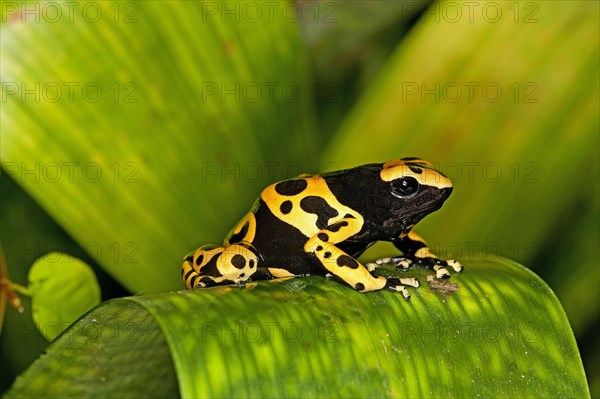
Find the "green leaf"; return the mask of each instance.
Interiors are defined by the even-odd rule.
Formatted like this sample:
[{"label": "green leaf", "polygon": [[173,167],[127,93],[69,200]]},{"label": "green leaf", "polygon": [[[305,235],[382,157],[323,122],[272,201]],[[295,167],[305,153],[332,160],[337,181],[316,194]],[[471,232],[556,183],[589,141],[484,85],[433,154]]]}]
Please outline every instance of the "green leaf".
[{"label": "green leaf", "polygon": [[[206,8],[222,3],[133,1],[126,3],[94,3],[88,11],[99,10],[101,17],[97,21],[82,11],[82,6],[57,3],[64,17],[56,21],[11,18],[1,26],[3,104],[0,110],[3,169],[48,211],[65,230],[120,282],[133,292],[157,292],[181,287],[180,270],[182,256],[202,243],[222,240],[226,232],[250,206],[261,188],[268,182],[308,170],[315,157],[317,138],[312,112],[309,70],[296,26],[277,12],[267,24],[225,17]],[[69,14],[70,6],[78,8]]]},{"label": "green leaf", "polygon": [[131,301],[119,300],[108,302],[84,316],[51,345],[47,354],[35,361],[23,375],[16,380],[14,388],[5,395],[6,398],[17,397],[55,398],[60,397],[94,397],[101,398],[114,397],[151,398],[178,397],[177,383],[167,345],[153,317]]},{"label": "green leaf", "polygon": [[[572,332],[561,305],[547,285],[526,268],[504,259],[488,261],[481,257],[466,265],[465,272],[446,282],[427,283],[425,270],[412,270],[423,284],[407,303],[399,293],[384,291],[362,294],[340,284],[317,276],[248,284],[247,288],[228,287],[128,298],[109,302],[88,313],[56,341],[45,356],[36,361],[7,394],[8,398],[25,396],[48,397],[55,395],[122,396],[135,391],[137,397],[151,397],[152,391],[145,389],[138,394],[133,387],[156,383],[159,372],[167,376],[168,390],[155,391],[153,396],[214,397],[419,397],[589,397],[583,369]],[[128,325],[128,342],[115,338],[114,331]],[[174,373],[172,367],[177,371],[179,391],[170,382]],[[96,368],[94,373],[81,373],[90,363]],[[167,361],[166,346],[170,349],[173,363]],[[159,343],[159,327],[166,340]]]},{"label": "green leaf", "polygon": [[29,284],[28,288],[32,301],[32,309],[34,322],[44,337],[51,341],[80,316],[98,304],[101,298],[100,288],[91,267],[82,261],[64,253],[52,252],[37,260],[31,268],[28,276]]}]

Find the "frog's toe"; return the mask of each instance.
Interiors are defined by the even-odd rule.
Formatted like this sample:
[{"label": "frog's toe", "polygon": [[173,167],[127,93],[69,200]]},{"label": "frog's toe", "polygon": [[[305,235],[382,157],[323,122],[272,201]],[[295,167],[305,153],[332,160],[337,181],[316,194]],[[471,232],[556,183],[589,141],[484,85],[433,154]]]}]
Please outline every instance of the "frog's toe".
[{"label": "frog's toe", "polygon": [[390,257],[385,257],[383,258],[378,259],[374,262],[378,265],[383,265],[388,264],[394,259]]},{"label": "frog's toe", "polygon": [[463,268],[462,264],[459,262],[455,260],[448,260],[447,262],[448,266],[452,267],[456,273],[458,273],[462,272]]},{"label": "frog's toe", "polygon": [[394,291],[399,292],[403,295],[404,299],[408,300],[410,298],[410,294],[406,288],[406,285],[416,287],[420,286],[417,280],[413,278],[388,278],[385,287],[390,290]]},{"label": "frog's toe", "polygon": [[399,278],[400,284],[404,285],[405,286],[410,286],[416,288],[418,288],[420,285],[417,279],[415,278]]},{"label": "frog's toe", "polygon": [[200,281],[196,283],[194,287],[196,289],[200,289],[208,287],[206,286],[208,285],[204,282]]},{"label": "frog's toe", "polygon": [[447,269],[446,268],[442,266],[436,265],[435,267],[434,265],[434,270],[436,273],[436,278],[440,280],[444,280],[450,278],[451,276]]},{"label": "frog's toe", "polygon": [[410,259],[406,257],[397,257],[391,259],[391,263],[396,267],[404,269],[408,269],[413,263],[414,262]]},{"label": "frog's toe", "polygon": [[410,298],[410,294],[407,289],[403,286],[402,285],[398,285],[390,284],[392,285],[387,285],[386,288],[393,291],[401,293],[404,299],[408,300]]},{"label": "frog's toe", "polygon": [[370,263],[366,263],[365,266],[369,272],[372,272],[376,270],[379,266],[376,262],[368,262]]}]

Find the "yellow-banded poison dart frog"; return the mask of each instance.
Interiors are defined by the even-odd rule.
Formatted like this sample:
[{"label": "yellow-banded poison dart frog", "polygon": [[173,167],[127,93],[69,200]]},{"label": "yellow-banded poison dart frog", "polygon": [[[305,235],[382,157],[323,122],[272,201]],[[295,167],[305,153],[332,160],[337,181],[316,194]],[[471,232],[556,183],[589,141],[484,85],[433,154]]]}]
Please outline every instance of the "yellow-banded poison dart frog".
[{"label": "yellow-banded poison dart frog", "polygon": [[215,285],[248,282],[251,278],[257,280],[315,274],[335,278],[362,292],[378,290],[385,288],[401,292],[406,299],[410,296],[404,286],[419,287],[418,281],[413,278],[388,278],[371,274],[382,262],[363,265],[355,259],[376,241],[390,241],[403,252],[403,256],[386,260],[404,269],[414,264],[433,268],[438,279],[451,277],[445,267],[449,266],[459,273],[463,267],[456,261],[439,259],[431,253],[422,238],[412,231],[413,226],[425,216],[439,209],[452,192],[452,183],[447,177],[432,168],[431,164],[419,158],[404,158],[381,164],[369,164],[350,169],[315,175],[305,175],[273,184],[264,189],[253,207],[229,233],[222,246],[204,245],[184,258],[182,276],[187,288],[201,288]]}]

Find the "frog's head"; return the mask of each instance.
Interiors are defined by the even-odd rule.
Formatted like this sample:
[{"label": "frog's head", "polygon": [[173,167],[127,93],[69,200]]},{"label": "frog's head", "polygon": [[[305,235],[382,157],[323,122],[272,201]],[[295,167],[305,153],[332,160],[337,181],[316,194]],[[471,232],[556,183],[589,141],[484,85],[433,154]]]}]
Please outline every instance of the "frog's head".
[{"label": "frog's head", "polygon": [[380,173],[381,180],[386,183],[388,193],[386,205],[390,211],[391,218],[386,221],[391,229],[396,235],[406,235],[414,225],[425,216],[439,209],[452,192],[452,181],[440,172],[435,170],[430,163],[418,158],[404,158],[384,163]]}]

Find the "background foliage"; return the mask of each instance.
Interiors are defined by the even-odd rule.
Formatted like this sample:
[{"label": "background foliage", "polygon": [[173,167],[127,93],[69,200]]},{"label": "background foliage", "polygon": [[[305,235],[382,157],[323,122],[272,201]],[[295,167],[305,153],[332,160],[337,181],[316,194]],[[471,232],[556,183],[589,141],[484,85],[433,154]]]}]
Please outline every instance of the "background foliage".
[{"label": "background foliage", "polygon": [[[43,254],[61,249],[93,265],[105,299],[129,293],[148,293],[179,289],[180,256],[202,242],[219,242],[234,222],[245,212],[266,183],[298,174],[416,155],[430,160],[455,180],[455,192],[445,207],[418,227],[442,256],[469,259],[476,250],[509,257],[531,268],[549,283],[563,304],[580,345],[592,391],[598,393],[600,349],[593,338],[598,327],[599,280],[598,217],[598,84],[598,4],[594,2],[504,2],[475,6],[454,2],[302,2],[292,9],[282,2],[271,20],[238,10],[238,18],[223,13],[222,2],[187,3],[169,2],[168,6],[139,2],[99,3],[104,17],[94,22],[81,12],[55,21],[40,7],[38,17],[2,2],[2,94],[0,152],[3,170],[0,191],[1,238],[11,280],[26,285],[29,267]],[[32,325],[30,314],[20,315],[8,309],[1,338],[3,389],[48,345]],[[390,247],[375,247],[365,258],[391,252]],[[72,102],[63,82],[78,83]],[[53,85],[57,81],[64,91],[57,101]],[[102,97],[94,102],[94,87],[102,88]],[[38,93],[21,96],[23,86]],[[56,179],[53,163],[63,174]],[[91,92],[79,90],[92,82]]]}]

